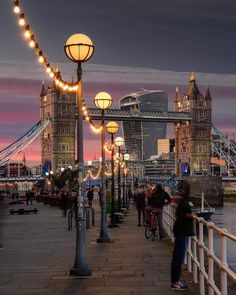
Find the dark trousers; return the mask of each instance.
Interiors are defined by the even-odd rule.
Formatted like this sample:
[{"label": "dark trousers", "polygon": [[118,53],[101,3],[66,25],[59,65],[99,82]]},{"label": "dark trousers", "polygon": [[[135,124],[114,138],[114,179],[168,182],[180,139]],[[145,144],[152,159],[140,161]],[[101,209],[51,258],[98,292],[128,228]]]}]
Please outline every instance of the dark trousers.
[{"label": "dark trousers", "polygon": [[141,224],[141,214],[143,217],[143,225],[145,222],[145,207],[139,207],[137,208],[138,212],[138,223]]},{"label": "dark trousers", "polygon": [[182,265],[184,261],[185,256],[188,242],[188,236],[177,236],[175,239],[174,246],[174,250],[172,258],[171,269],[171,283],[175,283],[179,281],[180,279]]}]

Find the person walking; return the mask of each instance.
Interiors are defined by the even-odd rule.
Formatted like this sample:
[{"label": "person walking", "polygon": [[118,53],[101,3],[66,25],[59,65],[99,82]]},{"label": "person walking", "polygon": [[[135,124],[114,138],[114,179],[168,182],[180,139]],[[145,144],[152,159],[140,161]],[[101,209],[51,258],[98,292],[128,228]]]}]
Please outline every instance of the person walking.
[{"label": "person walking", "polygon": [[174,244],[174,248],[171,265],[171,289],[176,290],[186,290],[188,289],[187,285],[180,280],[182,264],[183,264],[187,248],[189,237],[194,235],[193,222],[193,217],[191,208],[191,204],[189,200],[189,192],[190,194],[189,186],[185,185],[184,191],[176,209],[176,220],[173,227],[173,231],[175,239]]},{"label": "person walking", "polygon": [[94,197],[94,189],[93,188],[89,188],[88,192],[87,193],[87,197],[89,206],[91,209],[93,201]]},{"label": "person walking", "polygon": [[138,211],[138,225],[140,228],[141,224],[141,214],[143,217],[143,225],[145,225],[145,216],[146,200],[146,196],[145,192],[144,187],[143,185],[140,185],[134,197],[135,203],[136,203],[136,207]]},{"label": "person walking", "polygon": [[29,205],[30,197],[30,192],[28,189],[26,192],[26,205]]},{"label": "person walking", "polygon": [[158,222],[160,239],[162,239],[163,238],[165,233],[163,225],[163,207],[171,203],[171,199],[168,193],[166,192],[165,191],[160,184],[157,184],[155,189],[150,199],[149,200],[148,205],[151,206],[152,210],[155,210],[157,213],[157,218]]},{"label": "person walking", "polygon": [[29,199],[31,206],[33,204],[33,200],[35,196],[34,194],[34,190],[32,189],[29,193]]},{"label": "person walking", "polygon": [[61,202],[62,216],[65,217],[67,216],[68,202],[68,198],[66,192],[62,191],[61,194]]}]

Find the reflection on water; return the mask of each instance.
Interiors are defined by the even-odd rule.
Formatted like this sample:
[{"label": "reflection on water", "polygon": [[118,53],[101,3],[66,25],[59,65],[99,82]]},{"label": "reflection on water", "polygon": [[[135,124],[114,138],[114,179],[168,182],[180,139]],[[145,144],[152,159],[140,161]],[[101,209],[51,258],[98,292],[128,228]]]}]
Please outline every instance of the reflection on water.
[{"label": "reflection on water", "polygon": [[[236,235],[236,203],[230,203],[226,202],[224,207],[220,208],[216,208],[216,212],[212,216],[211,221],[216,225],[222,228],[224,228],[228,230],[232,234]],[[228,238],[227,241],[227,252],[228,262],[231,267],[236,271],[236,255],[235,257],[236,249],[236,242],[231,242]],[[219,256],[220,252],[220,236],[216,234],[214,236],[214,249]]]}]

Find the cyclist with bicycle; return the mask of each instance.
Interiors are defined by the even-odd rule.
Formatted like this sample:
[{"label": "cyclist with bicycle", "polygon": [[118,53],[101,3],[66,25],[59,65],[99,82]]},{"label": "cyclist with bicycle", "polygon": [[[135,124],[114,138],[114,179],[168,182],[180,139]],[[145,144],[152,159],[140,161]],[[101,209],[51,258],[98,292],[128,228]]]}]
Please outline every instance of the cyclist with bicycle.
[{"label": "cyclist with bicycle", "polygon": [[149,204],[148,204],[152,209],[152,210],[156,212],[159,229],[159,235],[161,240],[163,238],[165,233],[163,225],[163,220],[162,222],[163,216],[163,207],[171,203],[171,198],[168,193],[164,190],[160,184],[157,184],[157,185],[149,201]]}]

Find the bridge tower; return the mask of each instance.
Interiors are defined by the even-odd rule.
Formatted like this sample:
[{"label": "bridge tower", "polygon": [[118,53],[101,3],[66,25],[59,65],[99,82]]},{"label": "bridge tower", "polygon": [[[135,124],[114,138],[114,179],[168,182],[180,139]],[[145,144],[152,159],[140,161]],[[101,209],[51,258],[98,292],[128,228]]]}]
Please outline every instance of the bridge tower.
[{"label": "bridge tower", "polygon": [[[41,152],[43,172],[52,170],[55,173],[59,173],[61,169],[70,166],[74,167],[75,163],[75,134],[76,122],[75,118],[76,112],[76,98],[75,94],[72,94],[67,91],[63,91],[53,82],[51,86],[46,89],[45,85],[43,83],[40,98],[40,119],[43,121],[50,117],[52,122],[45,128],[41,134]],[[60,76],[59,69],[56,74]]]},{"label": "bridge tower", "polygon": [[176,88],[175,109],[176,112],[190,112],[192,120],[186,123],[175,123],[175,138],[176,146],[175,144],[176,162],[176,173],[178,176],[187,175],[191,175],[210,174],[211,170],[211,128],[212,118],[211,114],[212,108],[212,102],[209,88],[208,87],[205,96],[201,94],[196,83],[195,76],[193,72],[190,76],[189,83],[182,98],[180,97],[178,88]]}]

